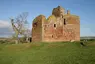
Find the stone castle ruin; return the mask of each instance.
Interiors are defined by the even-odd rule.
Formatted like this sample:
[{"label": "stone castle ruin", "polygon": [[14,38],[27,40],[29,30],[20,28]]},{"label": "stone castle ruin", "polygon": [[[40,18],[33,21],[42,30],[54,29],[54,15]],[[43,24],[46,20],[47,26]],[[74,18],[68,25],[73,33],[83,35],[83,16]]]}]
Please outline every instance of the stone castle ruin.
[{"label": "stone castle ruin", "polygon": [[32,30],[32,41],[35,42],[49,42],[64,41],[79,41],[80,39],[80,21],[79,16],[73,15],[71,14],[69,10],[65,13],[64,7],[63,9],[61,6],[57,6],[59,7],[53,9],[52,14],[53,15],[51,15],[46,19],[47,18],[43,15],[40,15],[36,17],[33,21],[32,27],[33,25]]}]

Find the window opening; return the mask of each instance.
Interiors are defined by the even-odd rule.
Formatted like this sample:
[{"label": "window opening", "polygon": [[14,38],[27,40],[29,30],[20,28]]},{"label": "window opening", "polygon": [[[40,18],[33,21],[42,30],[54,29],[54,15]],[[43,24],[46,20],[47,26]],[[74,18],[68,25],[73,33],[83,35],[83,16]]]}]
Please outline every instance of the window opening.
[{"label": "window opening", "polygon": [[66,25],[66,19],[64,19],[64,25]]},{"label": "window opening", "polygon": [[54,27],[56,27],[56,24],[54,24]]}]

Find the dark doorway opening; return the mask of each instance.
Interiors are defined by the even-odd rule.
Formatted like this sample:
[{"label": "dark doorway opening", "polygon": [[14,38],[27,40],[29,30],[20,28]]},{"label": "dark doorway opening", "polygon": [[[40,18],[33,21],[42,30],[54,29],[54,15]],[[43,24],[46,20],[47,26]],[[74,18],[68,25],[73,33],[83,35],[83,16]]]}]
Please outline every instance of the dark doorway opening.
[{"label": "dark doorway opening", "polygon": [[54,27],[56,27],[56,24],[54,24]]}]

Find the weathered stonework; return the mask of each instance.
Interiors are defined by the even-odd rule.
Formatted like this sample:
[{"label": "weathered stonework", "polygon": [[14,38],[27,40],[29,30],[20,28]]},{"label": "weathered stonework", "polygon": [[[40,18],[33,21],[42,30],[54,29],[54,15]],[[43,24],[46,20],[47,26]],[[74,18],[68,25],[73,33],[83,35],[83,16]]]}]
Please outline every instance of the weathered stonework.
[{"label": "weathered stonework", "polygon": [[69,9],[66,14],[65,11],[62,7],[58,6],[58,7],[53,9],[52,13],[53,14],[46,19],[45,16],[41,15],[40,15],[33,20],[33,24],[32,27],[33,25],[32,30],[32,41],[34,42],[38,42],[36,41],[40,42],[39,41],[45,42],[43,41],[47,42],[62,41],[70,41],[74,40],[75,41],[79,41],[80,39],[80,21],[79,16],[74,15],[70,14],[70,13]]}]

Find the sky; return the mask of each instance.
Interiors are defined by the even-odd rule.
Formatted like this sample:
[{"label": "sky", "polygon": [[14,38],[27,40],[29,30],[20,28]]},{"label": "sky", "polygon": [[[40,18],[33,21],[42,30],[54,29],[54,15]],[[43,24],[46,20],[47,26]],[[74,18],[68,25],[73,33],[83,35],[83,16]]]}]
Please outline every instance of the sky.
[{"label": "sky", "polygon": [[66,9],[64,10],[70,10],[71,14],[74,14],[79,16],[80,18],[80,36],[95,36],[95,0],[0,0],[0,36],[6,36],[11,35],[12,31],[12,27],[10,21],[11,16],[13,18],[17,17],[18,15],[24,12],[28,12],[28,16],[27,19],[29,23],[29,27],[31,30],[32,24],[32,22],[35,17],[41,14],[45,15],[46,17],[46,18],[52,14],[53,7],[54,8],[58,7],[56,6],[60,6],[64,8]]}]

